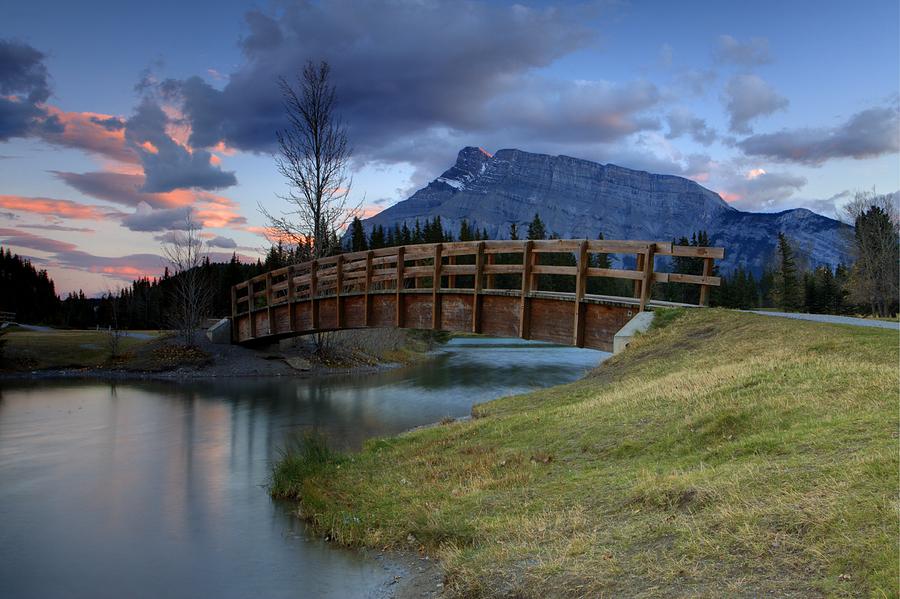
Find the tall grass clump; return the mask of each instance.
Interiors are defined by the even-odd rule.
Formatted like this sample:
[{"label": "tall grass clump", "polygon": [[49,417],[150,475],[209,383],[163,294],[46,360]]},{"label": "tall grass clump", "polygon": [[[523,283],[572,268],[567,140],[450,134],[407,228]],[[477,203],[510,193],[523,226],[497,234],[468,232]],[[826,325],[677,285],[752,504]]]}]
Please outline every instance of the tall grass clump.
[{"label": "tall grass clump", "polygon": [[323,433],[313,430],[293,438],[289,441],[282,450],[278,461],[273,470],[270,491],[273,497],[287,499],[298,499],[302,493],[303,485],[306,480],[313,476],[319,475],[325,470],[338,464],[341,459],[341,455],[331,449],[328,445],[327,439]]}]

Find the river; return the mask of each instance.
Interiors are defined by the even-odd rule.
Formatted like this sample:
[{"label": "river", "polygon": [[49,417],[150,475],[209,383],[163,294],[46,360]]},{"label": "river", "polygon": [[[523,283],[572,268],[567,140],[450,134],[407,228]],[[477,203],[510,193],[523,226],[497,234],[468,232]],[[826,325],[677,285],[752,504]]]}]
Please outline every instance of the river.
[{"label": "river", "polygon": [[453,340],[424,364],[374,373],[313,379],[249,378],[198,380],[188,382],[0,381],[0,596],[11,598],[157,598],[300,597],[349,598],[374,596],[394,574],[380,562],[355,551],[340,550],[308,535],[302,522],[290,514],[291,505],[271,500],[266,490],[267,479],[285,441],[300,431],[315,428],[325,433],[335,447],[353,450],[372,437],[394,434],[447,417],[466,417],[475,403],[577,379],[609,354],[533,343],[478,338]]}]

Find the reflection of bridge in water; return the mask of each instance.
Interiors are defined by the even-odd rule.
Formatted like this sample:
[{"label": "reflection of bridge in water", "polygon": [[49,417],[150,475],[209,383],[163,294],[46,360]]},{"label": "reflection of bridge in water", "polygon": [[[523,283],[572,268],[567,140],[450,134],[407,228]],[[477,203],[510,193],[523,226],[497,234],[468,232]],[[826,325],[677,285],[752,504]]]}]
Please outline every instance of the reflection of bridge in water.
[{"label": "reflection of bridge in water", "polygon": [[[700,285],[700,305],[707,305],[709,287],[720,285],[719,277],[711,276],[714,259],[724,258],[724,248],[682,246],[657,242],[598,240],[541,240],[460,242],[401,246],[339,255],[274,270],[232,287],[232,340],[237,343],[253,343],[318,332],[369,327],[397,327],[479,333],[500,337],[518,337],[611,351],[614,335],[638,312],[658,306],[683,305],[649,300],[653,282]],[[588,278],[601,277],[633,281],[633,297],[586,294]],[[703,275],[691,275],[655,271],[657,255],[703,259]],[[623,254],[636,256],[636,269],[600,268],[590,266],[592,254]],[[574,278],[574,292],[545,292],[538,288],[545,276]],[[575,266],[543,265],[541,257],[553,254],[576,256]]]}]

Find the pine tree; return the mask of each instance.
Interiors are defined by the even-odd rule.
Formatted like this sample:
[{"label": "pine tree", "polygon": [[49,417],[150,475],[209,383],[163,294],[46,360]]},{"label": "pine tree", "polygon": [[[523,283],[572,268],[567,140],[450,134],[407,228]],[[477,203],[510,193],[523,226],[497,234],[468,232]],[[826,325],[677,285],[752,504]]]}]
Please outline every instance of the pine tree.
[{"label": "pine tree", "polygon": [[509,240],[519,240],[519,234],[518,227],[517,223],[511,223],[509,227]]},{"label": "pine tree", "polygon": [[474,240],[472,232],[466,219],[463,219],[460,224],[459,237],[459,241],[470,241]]},{"label": "pine tree", "polygon": [[775,258],[775,267],[772,273],[772,284],[770,295],[775,306],[785,311],[796,311],[801,307],[802,299],[800,284],[798,278],[795,252],[788,239],[783,233],[779,232]]},{"label": "pine tree", "polygon": [[368,249],[365,232],[359,217],[354,217],[350,227],[350,248],[352,252],[364,251]]},{"label": "pine tree", "polygon": [[541,240],[546,239],[546,232],[544,224],[536,212],[533,220],[528,224],[527,240]]}]

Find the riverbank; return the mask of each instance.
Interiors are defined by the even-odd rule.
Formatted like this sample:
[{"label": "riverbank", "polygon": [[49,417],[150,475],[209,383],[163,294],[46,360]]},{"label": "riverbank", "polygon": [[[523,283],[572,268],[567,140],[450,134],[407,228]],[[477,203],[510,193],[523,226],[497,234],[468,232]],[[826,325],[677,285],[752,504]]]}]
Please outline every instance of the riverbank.
[{"label": "riverbank", "polygon": [[272,494],[300,500],[300,512],[318,530],[340,544],[425,552],[441,561],[447,596],[548,596],[797,595],[896,596],[898,572],[897,529],[898,439],[896,332],[770,318],[717,310],[661,312],[655,328],[579,382],[476,406],[472,418],[370,442],[357,454],[290,454],[277,468]]},{"label": "riverbank", "polygon": [[311,376],[364,372],[397,365],[413,363],[424,358],[444,337],[428,331],[374,330],[343,331],[330,334],[326,352],[317,352],[310,338],[295,338],[261,348],[212,343],[202,334],[198,334],[196,347],[184,347],[170,331],[128,332],[118,340],[118,352],[111,352],[109,332],[103,331],[72,331],[43,328],[37,329],[15,328],[3,335],[1,378],[65,379],[70,378],[87,378],[121,380],[215,378],[222,377]]}]

